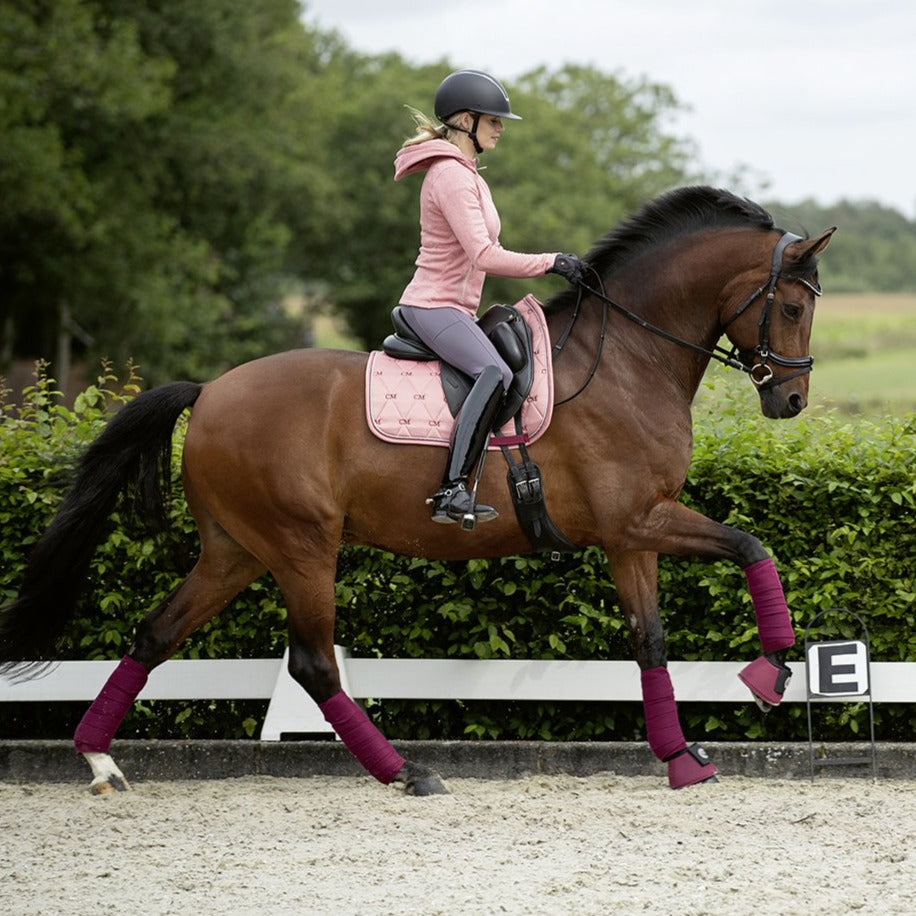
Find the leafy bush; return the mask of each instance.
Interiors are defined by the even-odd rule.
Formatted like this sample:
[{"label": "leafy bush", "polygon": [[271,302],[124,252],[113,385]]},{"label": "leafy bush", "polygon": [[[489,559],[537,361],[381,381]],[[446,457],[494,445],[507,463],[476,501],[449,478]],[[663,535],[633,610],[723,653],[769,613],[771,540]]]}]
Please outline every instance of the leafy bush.
[{"label": "leafy bush", "polygon": [[[698,412],[696,448],[683,499],[702,513],[754,532],[775,555],[799,631],[822,609],[844,606],[859,613],[869,626],[873,660],[916,660],[913,563],[916,447],[914,419],[843,424],[830,417],[810,417],[779,425],[761,418],[754,402],[731,395],[704,400]],[[345,547],[339,558],[337,641],[362,656],[609,659],[631,658],[628,638],[602,552],[593,548],[557,561],[532,556],[454,563],[399,557],[377,550]],[[79,395],[72,410],[62,406],[53,386],[40,371],[17,409],[0,400],[0,601],[12,599],[31,546],[52,516],[78,452],[99,432],[108,414],[138,388],[132,373],[122,389],[107,366],[97,384]],[[191,568],[198,548],[195,529],[183,500],[174,500],[171,531],[154,539],[115,514],[110,534],[95,555],[89,586],[65,639],[62,658],[117,658],[124,653],[139,617],[162,600]],[[369,711],[389,737],[578,740],[633,740],[644,732],[640,703],[370,702]],[[729,563],[661,558],[660,595],[671,659],[751,660],[758,652],[753,614],[742,572]],[[182,647],[179,657],[277,657],[285,647],[285,607],[273,580],[262,579]],[[266,706],[263,702],[138,702],[119,733],[121,737],[241,737],[254,735]],[[690,738],[801,740],[807,735],[804,705],[791,704],[764,720],[754,705],[701,703],[680,706],[685,730]],[[69,737],[80,712],[67,704],[2,704],[0,729],[7,737]],[[823,738],[846,738],[867,726],[867,708],[851,704],[825,707]],[[878,738],[910,740],[916,722],[913,706],[876,706]],[[814,637],[857,636],[841,618],[828,616]],[[174,469],[178,474],[182,427],[175,434]]]}]

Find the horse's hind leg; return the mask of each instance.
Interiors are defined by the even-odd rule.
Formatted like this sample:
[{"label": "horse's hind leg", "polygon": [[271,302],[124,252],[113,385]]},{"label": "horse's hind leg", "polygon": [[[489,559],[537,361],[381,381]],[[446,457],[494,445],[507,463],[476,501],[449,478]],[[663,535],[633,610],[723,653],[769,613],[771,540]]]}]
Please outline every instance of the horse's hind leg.
[{"label": "horse's hind leg", "polygon": [[90,789],[96,795],[129,788],[127,781],[109,754],[110,745],[121,722],[146,682],[149,671],[168,658],[188,636],[222,610],[237,594],[265,571],[265,567],[214,525],[208,529],[204,547],[195,567],[181,585],[140,623],[132,646],[83,717],[74,735],[75,749],[84,756],[94,773]]},{"label": "horse's hind leg", "polygon": [[342,690],[333,645],[335,613],[334,602],[334,585],[337,544],[335,540],[323,548],[310,550],[308,559],[289,563],[274,573],[286,600],[289,618],[289,672],[316,703],[324,716],[356,760],[374,777],[384,784],[401,784],[407,794],[418,795],[448,794],[439,776],[427,767],[405,760],[367,717],[364,711]]},{"label": "horse's hind leg", "polygon": [[716,769],[702,748],[696,745],[688,746],[680,724],[673,688],[668,671],[664,633],[657,605],[657,554],[641,551],[610,556],[611,567],[621,607],[631,632],[635,656],[641,670],[641,681],[647,740],[654,755],[668,766],[669,785],[674,789],[702,782],[715,781]]}]

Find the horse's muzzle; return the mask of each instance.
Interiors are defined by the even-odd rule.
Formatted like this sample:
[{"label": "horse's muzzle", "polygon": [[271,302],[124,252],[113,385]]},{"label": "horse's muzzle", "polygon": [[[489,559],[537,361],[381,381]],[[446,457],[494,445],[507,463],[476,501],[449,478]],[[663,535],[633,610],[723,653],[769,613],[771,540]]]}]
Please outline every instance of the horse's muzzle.
[{"label": "horse's muzzle", "polygon": [[790,392],[777,387],[759,389],[761,408],[765,417],[772,419],[788,419],[799,415],[807,405],[807,397],[804,392],[796,390]]}]

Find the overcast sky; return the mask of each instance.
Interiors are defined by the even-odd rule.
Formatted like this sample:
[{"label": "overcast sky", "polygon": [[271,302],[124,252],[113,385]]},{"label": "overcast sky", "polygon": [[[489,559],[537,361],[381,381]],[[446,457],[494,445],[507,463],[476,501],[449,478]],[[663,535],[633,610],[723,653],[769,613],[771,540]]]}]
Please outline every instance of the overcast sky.
[{"label": "overcast sky", "polygon": [[[371,54],[394,50],[416,64],[447,60],[454,66],[486,70],[510,83],[513,77],[543,64],[554,70],[568,62],[587,64],[627,78],[643,77],[669,86],[688,109],[669,128],[698,143],[703,168],[720,176],[743,166],[768,189],[758,193],[790,204],[810,196],[827,205],[842,198],[879,200],[916,220],[916,0],[492,0],[306,0],[305,22],[325,30],[336,29],[351,47]],[[537,141],[536,125],[530,122],[511,127]]]}]

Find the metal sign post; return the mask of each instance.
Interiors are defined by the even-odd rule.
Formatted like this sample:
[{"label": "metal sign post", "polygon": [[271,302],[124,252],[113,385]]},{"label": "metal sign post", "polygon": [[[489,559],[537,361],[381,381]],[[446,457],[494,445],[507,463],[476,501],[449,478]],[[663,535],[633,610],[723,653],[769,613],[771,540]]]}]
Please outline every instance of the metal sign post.
[{"label": "metal sign post", "polygon": [[[829,608],[814,616],[805,631],[805,653],[810,771],[813,782],[816,767],[871,764],[873,780],[877,780],[877,772],[870,662],[870,646],[867,626],[858,615],[844,608]],[[824,757],[815,759],[812,718],[812,704],[828,702],[860,702],[866,699],[868,703],[870,730],[870,756],[852,757]],[[809,634],[818,620],[826,614],[842,614],[853,618],[858,624],[862,638],[819,642],[809,641]]]}]

